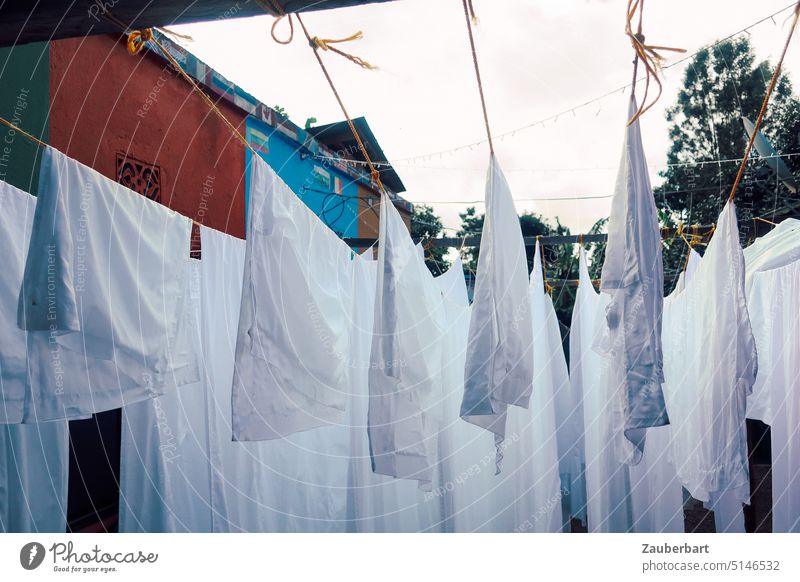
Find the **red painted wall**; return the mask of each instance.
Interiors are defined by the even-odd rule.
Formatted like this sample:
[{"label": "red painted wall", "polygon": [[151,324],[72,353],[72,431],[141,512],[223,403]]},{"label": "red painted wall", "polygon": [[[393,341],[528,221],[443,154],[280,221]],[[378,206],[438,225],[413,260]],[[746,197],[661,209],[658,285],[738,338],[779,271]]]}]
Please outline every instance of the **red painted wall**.
[{"label": "red painted wall", "polygon": [[[169,207],[206,225],[241,238],[245,234],[244,187],[244,147],[182,78],[168,68],[166,61],[145,52],[132,56],[127,53],[124,43],[109,35],[52,41],[50,57],[50,90],[51,96],[50,143],[54,147],[115,180],[117,151],[161,168],[161,201]],[[230,121],[244,133],[245,113],[221,101],[219,107]]]}]

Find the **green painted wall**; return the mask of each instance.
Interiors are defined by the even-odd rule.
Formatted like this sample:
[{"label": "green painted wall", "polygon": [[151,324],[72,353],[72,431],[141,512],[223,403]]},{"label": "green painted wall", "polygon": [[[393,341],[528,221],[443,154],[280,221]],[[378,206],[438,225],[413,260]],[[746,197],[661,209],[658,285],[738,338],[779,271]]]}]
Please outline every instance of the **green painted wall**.
[{"label": "green painted wall", "polygon": [[[48,43],[34,43],[15,47],[0,48],[0,116],[45,142],[49,139],[48,113],[50,104],[49,74],[50,64]],[[21,189],[36,194],[38,185],[38,173],[42,148],[13,130],[0,123],[0,178]]]}]

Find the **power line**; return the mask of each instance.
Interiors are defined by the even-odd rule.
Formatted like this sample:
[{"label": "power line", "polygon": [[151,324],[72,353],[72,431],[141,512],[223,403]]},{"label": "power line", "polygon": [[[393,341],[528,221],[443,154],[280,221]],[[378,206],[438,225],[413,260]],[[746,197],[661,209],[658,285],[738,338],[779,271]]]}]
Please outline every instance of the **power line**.
[{"label": "power line", "polygon": [[[598,102],[617,93],[622,93],[630,87],[632,83],[628,83],[596,97],[552,115],[524,125],[500,134],[492,135],[494,139],[502,139],[506,137],[513,136],[518,132],[542,125],[550,121],[556,121],[562,116],[573,114],[577,110]],[[794,7],[797,2],[793,2],[787,6],[762,18],[738,31],[703,47],[693,53],[673,62],[663,66],[662,70],[672,68],[693,58],[703,51],[717,46],[767,21],[774,21],[774,17]],[[395,159],[393,163],[424,159],[475,147],[487,143],[488,137],[477,141],[456,147],[408,157]],[[392,162],[385,160],[372,161],[373,165],[377,167],[393,166]],[[348,160],[352,163],[365,164],[366,162]],[[320,160],[327,158],[319,155]],[[644,80],[643,76],[640,80]]]}]

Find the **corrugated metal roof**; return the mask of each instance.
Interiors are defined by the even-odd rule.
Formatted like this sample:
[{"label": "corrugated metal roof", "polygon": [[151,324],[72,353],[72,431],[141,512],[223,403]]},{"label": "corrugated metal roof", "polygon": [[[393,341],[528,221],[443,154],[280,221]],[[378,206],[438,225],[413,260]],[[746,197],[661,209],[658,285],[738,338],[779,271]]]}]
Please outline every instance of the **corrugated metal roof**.
[{"label": "corrugated metal roof", "polygon": [[[194,0],[51,0],[36,2],[28,0],[6,0],[0,3],[0,46],[13,46],[19,44],[106,33],[120,33],[119,28],[101,15],[106,9],[132,29],[262,15],[267,11],[274,14],[270,0]],[[391,0],[275,0],[287,12],[304,12],[354,6]]]}]

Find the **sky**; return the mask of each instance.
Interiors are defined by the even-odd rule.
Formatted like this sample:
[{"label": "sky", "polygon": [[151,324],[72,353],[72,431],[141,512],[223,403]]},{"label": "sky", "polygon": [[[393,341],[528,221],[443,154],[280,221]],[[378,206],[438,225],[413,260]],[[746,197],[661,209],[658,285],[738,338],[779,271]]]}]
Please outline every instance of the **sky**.
[{"label": "sky", "polygon": [[[595,221],[608,215],[622,146],[630,90],[617,90],[631,82],[633,51],[624,31],[627,0],[472,0],[480,22],[474,32],[492,134],[506,136],[495,140],[496,156],[507,177],[519,212],[534,211],[554,223],[556,217],[574,233],[586,232]],[[485,132],[463,10],[460,0],[397,0],[385,3],[310,13],[302,17],[313,36],[338,39],[362,30],[364,39],[338,46],[376,65],[379,70],[367,71],[332,53],[321,53],[351,117],[364,116],[408,190],[402,195],[412,202],[432,205],[450,235],[460,226],[459,212],[474,204],[481,212],[489,150],[485,142]],[[313,116],[320,125],[344,118],[300,30],[290,45],[275,44],[270,35],[273,18],[266,16],[173,27],[176,31],[193,36],[193,41],[180,43],[233,82],[270,106],[280,105],[299,126]],[[748,30],[758,58],[775,62],[784,44],[793,3],[783,0],[648,0],[645,4],[643,30],[648,44],[685,48],[689,54],[785,8],[784,12]],[[641,129],[653,185],[658,184],[669,144],[664,110],[673,103],[681,85],[686,62],[663,70],[664,90],[659,102],[641,118]],[[800,76],[800,38],[789,49],[784,68],[796,83]],[[666,52],[667,66],[683,57]],[[279,36],[289,32],[285,21],[278,25]]]}]

